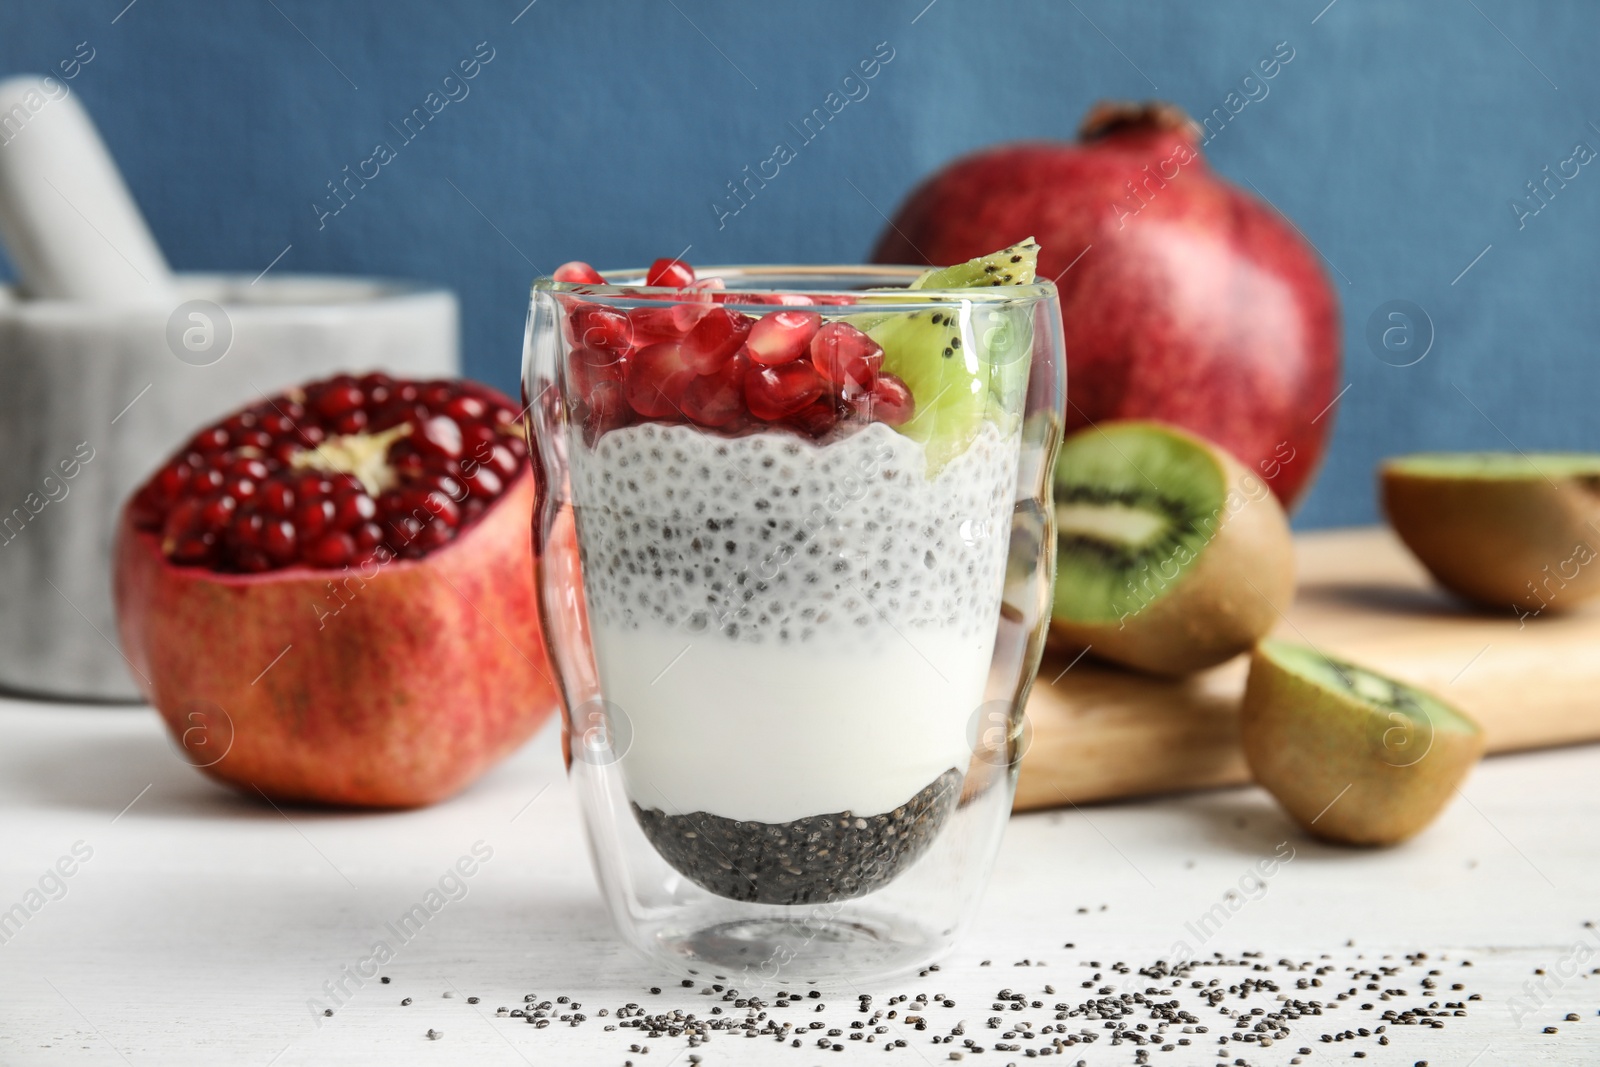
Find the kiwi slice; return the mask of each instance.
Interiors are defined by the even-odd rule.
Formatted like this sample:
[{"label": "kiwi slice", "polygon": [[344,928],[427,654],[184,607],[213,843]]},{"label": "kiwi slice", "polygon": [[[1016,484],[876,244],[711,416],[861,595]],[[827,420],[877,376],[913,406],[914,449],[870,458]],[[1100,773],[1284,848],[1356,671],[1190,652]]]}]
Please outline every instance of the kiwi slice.
[{"label": "kiwi slice", "polygon": [[[883,369],[905,381],[917,404],[912,418],[899,428],[902,433],[924,443],[930,476],[965,450],[987,420],[1004,426],[1021,416],[1033,344],[1032,318],[1028,306],[1020,302],[954,299],[945,307],[921,311],[872,315],[857,323],[885,350]],[[1034,281],[1038,247],[1031,239],[968,263],[926,271],[909,288],[942,290],[1028,284]]]},{"label": "kiwi slice", "polygon": [[1254,776],[1309,833],[1328,840],[1355,845],[1391,845],[1415,835],[1434,819],[1484,750],[1482,729],[1465,714],[1426,691],[1353,664],[1329,658],[1306,646],[1265,640],[1254,653],[1241,711],[1241,737],[1247,761]]},{"label": "kiwi slice", "polygon": [[1018,243],[996,252],[948,267],[930,269],[913,281],[908,288],[915,290],[1032,284],[1035,279],[1039,246],[1031,236]]},{"label": "kiwi slice", "polygon": [[1600,455],[1564,453],[1440,453],[1411,455],[1387,460],[1379,469],[1384,508],[1396,533],[1441,584],[1473,602],[1521,613],[1566,610],[1600,593]]},{"label": "kiwi slice", "polygon": [[1270,629],[1294,593],[1292,542],[1286,517],[1269,488],[1218,446],[1168,425],[1142,421],[1114,421],[1084,428],[1064,440],[1054,472],[1054,509],[1057,543],[1057,562],[1051,634],[1054,643],[1087,648],[1101,658],[1152,673],[1174,676],[1213,666],[1247,650]]}]

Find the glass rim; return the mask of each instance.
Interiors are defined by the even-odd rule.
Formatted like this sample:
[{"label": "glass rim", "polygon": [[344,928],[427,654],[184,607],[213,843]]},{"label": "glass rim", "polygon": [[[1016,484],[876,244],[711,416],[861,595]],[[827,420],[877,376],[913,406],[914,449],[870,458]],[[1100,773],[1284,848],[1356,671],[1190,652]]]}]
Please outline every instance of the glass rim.
[{"label": "glass rim", "polygon": [[[691,290],[643,284],[648,269],[638,268],[600,271],[609,281],[605,284],[560,282],[543,275],[532,282],[532,292],[597,298],[610,303],[652,303],[709,300],[712,293],[723,294],[723,305],[779,308],[763,300],[741,301],[728,297],[777,295],[824,298],[805,304],[782,305],[797,308],[831,308],[835,314],[848,305],[827,298],[870,291],[875,303],[934,306],[960,300],[991,304],[1042,301],[1058,296],[1054,283],[1041,279],[1029,284],[958,288],[909,289],[902,287],[930,268],[915,265],[837,264],[755,264],[696,267],[697,278],[719,278],[730,283],[742,281],[756,284],[730,284],[724,289]],[[763,278],[798,284],[759,284]],[[804,282],[814,279],[819,284],[807,287]]]}]

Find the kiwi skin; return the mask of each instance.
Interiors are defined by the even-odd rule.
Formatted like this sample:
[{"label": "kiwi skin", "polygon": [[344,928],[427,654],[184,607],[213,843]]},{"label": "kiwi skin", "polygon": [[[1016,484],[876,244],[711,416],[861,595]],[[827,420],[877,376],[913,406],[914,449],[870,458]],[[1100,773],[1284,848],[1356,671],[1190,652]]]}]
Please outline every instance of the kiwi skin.
[{"label": "kiwi skin", "polygon": [[1429,467],[1430,456],[1390,459],[1379,468],[1383,506],[1393,529],[1441,585],[1470,601],[1493,608],[1540,612],[1567,610],[1600,593],[1600,455],[1593,458],[1593,474],[1553,471],[1548,478],[1536,471],[1541,457],[1535,456],[1521,476],[1454,476]]},{"label": "kiwi skin", "polygon": [[1429,718],[1428,736],[1407,738],[1413,743],[1428,742],[1420,757],[1402,756],[1385,741],[1398,722],[1379,707],[1306,678],[1281,661],[1282,642],[1263,642],[1253,655],[1240,717],[1242,747],[1253,775],[1309,834],[1328,841],[1357,846],[1388,846],[1408,839],[1431,823],[1484,752],[1483,732],[1467,716],[1431,697],[1440,707]]},{"label": "kiwi skin", "polygon": [[1063,651],[1087,647],[1101,659],[1159,676],[1178,677],[1214,666],[1247,651],[1274,626],[1294,593],[1293,541],[1285,513],[1275,497],[1256,476],[1220,447],[1166,425],[1150,424],[1161,431],[1185,439],[1206,450],[1223,471],[1224,497],[1245,501],[1232,515],[1222,506],[1215,535],[1200,548],[1193,564],[1160,596],[1129,617],[1101,622],[1079,621],[1056,616],[1050,627],[1050,644]]}]

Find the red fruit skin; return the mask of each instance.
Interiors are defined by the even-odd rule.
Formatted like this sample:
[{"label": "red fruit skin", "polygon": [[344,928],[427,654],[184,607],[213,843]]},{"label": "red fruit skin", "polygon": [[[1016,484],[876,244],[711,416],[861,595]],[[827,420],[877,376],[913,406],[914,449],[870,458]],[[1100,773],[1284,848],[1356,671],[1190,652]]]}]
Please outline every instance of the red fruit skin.
[{"label": "red fruit skin", "polygon": [[[342,572],[297,567],[264,574],[223,574],[174,566],[160,554],[158,536],[136,530],[125,508],[115,546],[114,589],[122,647],[144,690],[182,746],[197,702],[211,702],[225,710],[232,731],[212,728],[204,746],[185,749],[195,763],[204,764],[225,748],[226,754],[202,770],[252,797],[373,808],[408,808],[432,803],[456,793],[526,740],[559,705],[541,642],[529,529],[536,480],[525,466],[502,500],[461,536],[419,560],[392,559],[363,585]],[[330,599],[330,579],[344,600]]]},{"label": "red fruit skin", "polygon": [[949,264],[977,257],[1033,234],[1041,246],[1039,276],[1055,280],[1061,296],[1068,370],[1067,430],[1106,419],[1149,418],[1177,424],[1223,445],[1268,482],[1281,500],[1292,504],[1308,488],[1325,448],[1341,369],[1337,300],[1315,251],[1269,206],[1217,177],[1200,156],[1195,131],[1175,110],[1156,106],[1088,143],[1040,142],[999,146],[956,160],[913,191],[871,253],[875,262]]}]

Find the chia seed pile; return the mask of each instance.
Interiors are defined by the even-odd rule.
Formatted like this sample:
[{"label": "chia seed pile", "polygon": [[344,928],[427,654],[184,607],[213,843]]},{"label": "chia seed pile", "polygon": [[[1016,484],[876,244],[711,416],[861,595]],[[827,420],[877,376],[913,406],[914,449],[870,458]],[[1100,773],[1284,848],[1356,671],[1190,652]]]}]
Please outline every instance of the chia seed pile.
[{"label": "chia seed pile", "polygon": [[904,804],[886,813],[858,818],[848,811],[808,817],[781,824],[738,821],[701,812],[675,816],[632,804],[633,813],[648,839],[665,860],[704,889],[730,899],[765,904],[798,905],[850,899],[883,887],[925,851],[961,793],[962,774],[951,768]]},{"label": "chia seed pile", "polygon": [[[961,1003],[944,992],[950,977],[933,964],[884,1000],[855,990],[838,996],[796,986],[751,994],[729,985],[728,976],[710,974],[650,988],[638,1001],[587,1009],[570,995],[524,994],[516,1004],[473,1009],[492,1025],[523,1024],[542,1030],[593,1027],[615,1034],[617,1067],[676,1063],[687,1050],[687,1064],[747,1062],[743,1041],[769,1040],[804,1054],[798,1062],[814,1062],[813,1053],[906,1052],[909,1063],[949,1062],[981,1056],[998,1067],[1016,1067],[1024,1059],[1064,1056],[1063,1067],[1120,1063],[1258,1067],[1366,1058],[1385,1046],[1404,1044],[1411,1028],[1442,1029],[1468,1017],[1482,995],[1468,990],[1472,960],[1431,957],[1427,954],[1269,959],[1263,952],[1218,953],[1174,966],[1161,959],[1138,967],[1128,962],[1084,959],[1071,943],[1052,952],[1056,960],[982,961],[977,968],[995,968],[996,992],[977,1003]],[[999,982],[1001,971],[1011,971],[1008,987]],[[429,1028],[429,1039],[443,1038],[443,1030]]]}]

